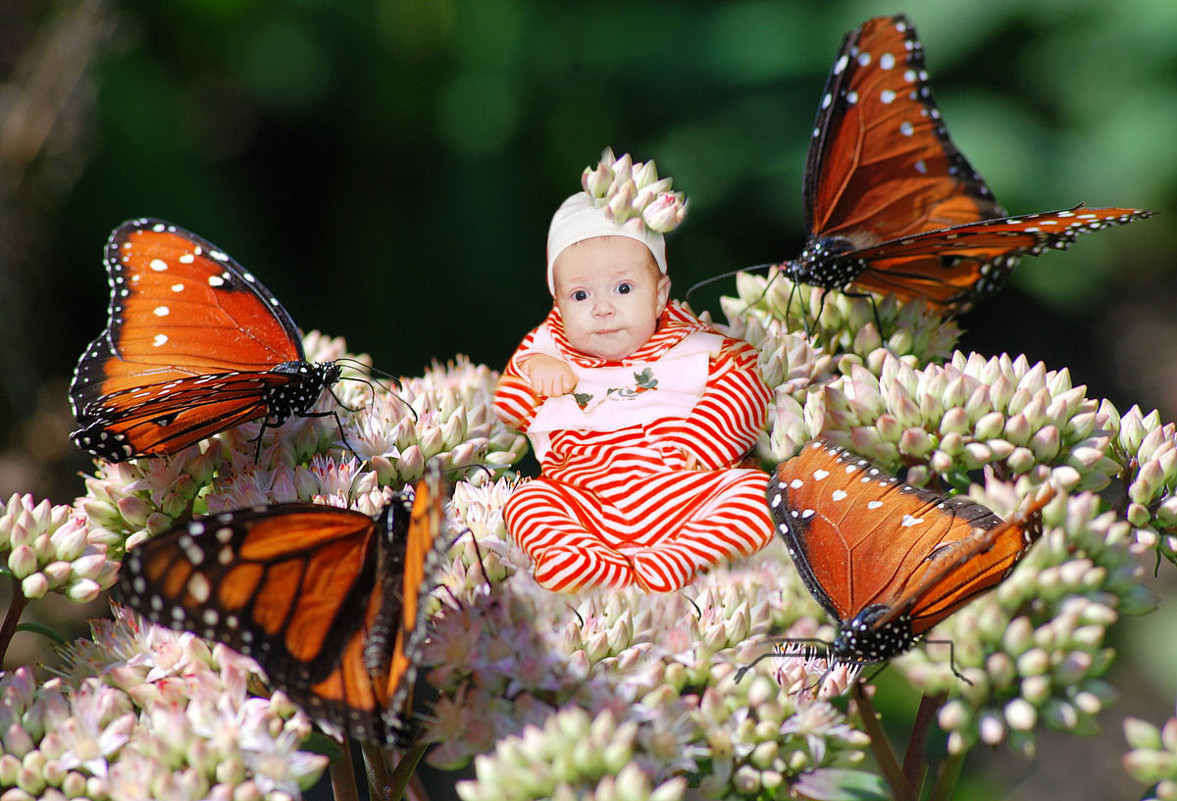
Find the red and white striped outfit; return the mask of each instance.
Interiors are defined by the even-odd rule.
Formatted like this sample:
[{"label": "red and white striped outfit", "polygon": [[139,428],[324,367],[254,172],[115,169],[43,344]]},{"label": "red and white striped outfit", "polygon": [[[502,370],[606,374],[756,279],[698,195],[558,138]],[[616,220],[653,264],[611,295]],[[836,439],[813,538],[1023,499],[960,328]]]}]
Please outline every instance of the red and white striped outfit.
[{"label": "red and white striped outfit", "polygon": [[[528,434],[541,461],[542,476],[516,488],[503,511],[509,533],[533,559],[537,582],[551,590],[566,591],[602,586],[617,587],[635,583],[649,591],[671,591],[686,585],[699,571],[724,560],[751,555],[769,542],[774,528],[766,508],[767,473],[734,467],[755,443],[764,422],[771,393],[758,373],[756,350],[745,342],[720,335],[674,301],[661,316],[655,334],[637,351],[622,361],[607,361],[575,351],[564,334],[558,308],[522,341],[504,372],[495,396],[496,413],[511,425]],[[618,428],[591,430],[572,428],[535,432],[532,425],[548,398],[534,394],[520,367],[525,358],[540,352],[560,357],[583,377],[612,368],[666,364],[700,340],[711,347],[700,367],[698,399],[680,413]],[[653,393],[669,385],[663,378],[660,386],[640,387]]]}]

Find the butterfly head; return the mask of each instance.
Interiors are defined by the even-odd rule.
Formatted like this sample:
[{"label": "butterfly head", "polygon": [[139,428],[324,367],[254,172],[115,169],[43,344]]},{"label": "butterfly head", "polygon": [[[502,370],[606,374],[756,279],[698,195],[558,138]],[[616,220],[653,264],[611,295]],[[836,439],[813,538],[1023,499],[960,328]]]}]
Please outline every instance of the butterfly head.
[{"label": "butterfly head", "polygon": [[787,263],[785,269],[786,274],[790,279],[827,289],[841,289],[855,279],[866,266],[860,259],[838,259],[839,255],[856,251],[860,248],[849,239],[842,237],[827,237],[814,240],[808,243],[798,259]]},{"label": "butterfly head", "polygon": [[324,389],[336,383],[341,376],[342,368],[334,362],[314,363],[303,361],[289,361],[277,365],[271,372],[291,377],[289,382],[275,386],[268,391],[265,398],[269,411],[270,425],[278,425],[293,416],[307,416],[318,400]]},{"label": "butterfly head", "polygon": [[890,607],[880,604],[872,604],[861,610],[853,619],[843,622],[830,652],[834,660],[852,663],[874,663],[886,660],[911,648],[915,641],[910,617],[904,614],[887,619],[893,613]]}]

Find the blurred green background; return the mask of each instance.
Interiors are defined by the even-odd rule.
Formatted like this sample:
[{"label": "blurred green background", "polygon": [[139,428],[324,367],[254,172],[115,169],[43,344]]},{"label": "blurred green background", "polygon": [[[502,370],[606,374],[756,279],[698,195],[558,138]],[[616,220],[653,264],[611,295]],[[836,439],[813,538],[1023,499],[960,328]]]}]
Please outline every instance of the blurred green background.
[{"label": "blurred green background", "polygon": [[[1170,145],[1177,125],[1177,5],[1167,0],[951,3],[920,0],[901,9],[875,2],[541,2],[537,0],[136,0],[5,0],[0,15],[0,330],[5,345],[0,355],[0,496],[22,488],[66,501],[81,488],[75,474],[88,463],[67,441],[66,383],[79,354],[104,325],[108,291],[100,253],[110,229],[131,216],[162,216],[215,242],[264,280],[303,327],[341,335],[388,373],[413,374],[460,351],[498,368],[550,305],[542,275],[547,220],[606,144],[656,162],[692,198],[688,223],[669,239],[675,295],[697,281],[746,265],[796,256],[803,241],[800,178],[818,97],[844,31],[873,15],[905,10],[919,27],[938,100],[955,140],[1012,213],[1062,208],[1075,204],[1140,206],[1171,213],[1177,198],[1177,160]],[[1173,273],[1174,233],[1169,216],[1084,238],[1069,252],[1023,262],[1012,290],[964,318],[967,348],[1027,353],[1120,402],[1177,409]],[[730,280],[692,297],[696,309],[712,308]]]},{"label": "blurred green background", "polygon": [[[1029,354],[1126,408],[1134,402],[1177,415],[1177,228],[1177,4],[1169,0],[915,0],[902,6],[866,1],[548,2],[541,0],[2,0],[0,15],[0,498],[21,490],[66,503],[83,490],[79,474],[90,462],[69,443],[68,381],[77,357],[104,325],[108,291],[100,254],[108,233],[125,218],[148,215],[173,221],[218,244],[262,279],[303,327],[343,336],[386,372],[411,375],[460,351],[497,368],[548,309],[543,257],[548,217],[606,145],[656,163],[692,200],[687,224],[668,240],[675,297],[695,282],[738,267],[796,256],[803,242],[800,179],[817,101],[843,33],[870,16],[905,11],[919,27],[937,100],[957,144],[1013,214],[1062,208],[1078,203],[1144,207],[1163,212],[1160,218],[1085,237],[1069,252],[1023,261],[1010,290],[963,318],[965,349]],[[734,291],[730,279],[691,298],[696,309],[718,311],[717,296]],[[1153,654],[1140,662],[1172,666],[1177,656]]]}]

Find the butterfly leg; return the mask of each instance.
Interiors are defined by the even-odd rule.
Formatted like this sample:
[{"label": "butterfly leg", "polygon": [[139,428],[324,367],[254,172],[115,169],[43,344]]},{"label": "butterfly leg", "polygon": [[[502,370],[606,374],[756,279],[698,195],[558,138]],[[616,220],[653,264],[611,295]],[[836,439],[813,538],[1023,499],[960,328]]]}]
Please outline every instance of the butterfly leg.
[{"label": "butterfly leg", "polygon": [[925,640],[925,646],[934,644],[941,645],[947,645],[949,649],[949,662],[952,673],[967,684],[971,686],[973,683],[957,669],[955,660],[954,643],[952,640]]},{"label": "butterfly leg", "polygon": [[885,337],[879,315],[877,305],[877,298],[873,293],[865,292],[859,292],[846,287],[841,291],[846,297],[865,298],[870,301],[877,330],[879,333],[880,337]]},{"label": "butterfly leg", "polygon": [[341,419],[336,410],[332,410],[317,412],[310,412],[303,415],[305,417],[313,417],[318,418],[330,416],[334,418],[339,432],[341,441],[347,450],[358,459],[360,458],[348,440],[343,428]]}]

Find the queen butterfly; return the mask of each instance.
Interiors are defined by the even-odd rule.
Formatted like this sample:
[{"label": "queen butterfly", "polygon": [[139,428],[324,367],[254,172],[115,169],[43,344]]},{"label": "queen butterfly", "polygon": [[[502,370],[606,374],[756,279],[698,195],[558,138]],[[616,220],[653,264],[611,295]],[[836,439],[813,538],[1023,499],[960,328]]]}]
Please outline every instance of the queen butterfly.
[{"label": "queen butterfly", "polygon": [[1065,249],[1082,233],[1151,216],[1150,212],[1126,208],[1070,209],[1007,218],[986,184],[952,142],[932,96],[925,67],[923,49],[915,29],[904,15],[871,19],[846,35],[822,96],[805,164],[803,201],[808,240],[800,258],[780,265],[784,274],[795,281],[825,288],[893,293],[904,301],[921,297],[952,314],[966,311],[978,300],[997,291],[1022,255],[1038,255],[1048,248]]},{"label": "queen butterfly", "polygon": [[117,589],[122,601],[155,622],[221,642],[257,660],[273,683],[317,720],[339,727],[357,739],[404,745],[412,734],[407,707],[416,669],[418,650],[427,630],[425,599],[448,544],[441,535],[445,492],[439,469],[431,469],[417,486],[410,506],[404,495],[393,501],[375,520],[359,512],[308,503],[283,504],[231,512],[184,524],[147,540],[126,554]]},{"label": "queen butterfly", "polygon": [[79,428],[70,435],[77,446],[109,461],[170,454],[216,433],[263,416],[265,427],[279,425],[292,416],[307,415],[325,388],[339,380],[342,369],[334,363],[308,364],[297,326],[275,297],[253,276],[213,244],[172,224],[151,218],[127,221],[114,230],[105,248],[105,263],[112,292],[106,330],[89,345],[78,363],[69,392]]},{"label": "queen butterfly", "polygon": [[831,660],[864,664],[881,661],[908,650],[920,636],[972,599],[1000,583],[1041,533],[1040,510],[1054,493],[1048,492],[1017,517],[1004,522],[986,507],[962,496],[948,498],[931,491],[908,485],[840,447],[819,440],[807,444],[797,456],[778,465],[766,492],[771,514],[805,585],[820,605],[839,622],[839,633],[828,650]]}]

